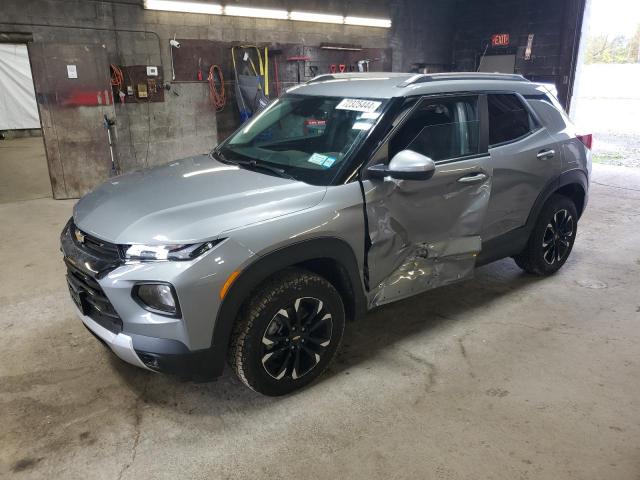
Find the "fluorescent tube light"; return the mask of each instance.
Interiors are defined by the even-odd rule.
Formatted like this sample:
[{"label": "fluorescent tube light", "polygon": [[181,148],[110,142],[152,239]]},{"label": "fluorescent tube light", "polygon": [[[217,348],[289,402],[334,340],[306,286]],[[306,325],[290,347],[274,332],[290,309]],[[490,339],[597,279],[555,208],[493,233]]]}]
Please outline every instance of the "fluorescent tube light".
[{"label": "fluorescent tube light", "polygon": [[340,15],[297,11],[291,11],[272,9],[245,7],[228,5],[224,7],[219,4],[200,1],[162,0],[144,0],[144,8],[151,10],[221,15],[287,20],[337,24],[391,28],[391,19],[370,18],[350,16],[344,17]]},{"label": "fluorescent tube light", "polygon": [[200,2],[167,0],[145,0],[144,5],[145,9],[192,13],[211,14],[222,14],[222,6],[218,4]]},{"label": "fluorescent tube light", "polygon": [[266,9],[249,7],[229,6],[224,7],[224,13],[231,16],[252,17],[257,18],[280,19],[285,20],[289,18],[289,13],[285,10]]},{"label": "fluorescent tube light", "polygon": [[387,19],[371,18],[346,16],[343,22],[348,25],[366,26],[387,28],[391,28],[391,20]]},{"label": "fluorescent tube light", "polygon": [[323,14],[307,12],[295,11],[290,12],[290,19],[297,21],[305,21],[312,22],[325,23],[344,24],[344,18],[340,15]]}]

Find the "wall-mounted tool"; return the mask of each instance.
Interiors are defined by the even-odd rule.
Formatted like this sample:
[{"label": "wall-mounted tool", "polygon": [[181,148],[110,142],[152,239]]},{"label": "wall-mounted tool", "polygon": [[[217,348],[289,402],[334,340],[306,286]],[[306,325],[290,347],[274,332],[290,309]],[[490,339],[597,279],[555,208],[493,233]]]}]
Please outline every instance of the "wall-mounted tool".
[{"label": "wall-mounted tool", "polygon": [[111,134],[111,126],[115,125],[115,121],[108,118],[106,114],[103,117],[103,125],[107,132],[108,142],[110,151],[111,165],[110,176],[115,176],[120,174],[120,168],[118,163],[114,154],[112,137]]},{"label": "wall-mounted tool", "polygon": [[297,72],[297,83],[300,84],[301,82],[301,77],[300,70],[301,64],[304,70],[305,62],[312,60],[309,56],[302,55],[298,55],[296,56],[291,56],[286,59],[289,62],[296,62]]},{"label": "wall-mounted tool", "polygon": [[269,96],[269,70],[268,72],[269,67],[268,56],[269,52],[268,51],[268,47],[264,47],[264,70],[263,74],[264,84],[264,93],[268,99]]},{"label": "wall-mounted tool", "polygon": [[203,58],[199,57],[198,62],[197,79],[198,81],[202,81],[203,80],[202,63],[202,59]]},{"label": "wall-mounted tool", "polygon": [[274,90],[277,97],[279,97],[281,92],[280,85],[279,73],[278,64],[278,57],[284,52],[280,49],[271,49],[270,53],[273,59],[273,66],[274,86]]},{"label": "wall-mounted tool", "polygon": [[180,48],[180,44],[181,43],[176,40],[176,36],[174,33],[174,38],[169,41],[170,45],[171,62],[172,76],[172,80],[175,80],[175,73],[173,57],[173,52],[174,48]]},{"label": "wall-mounted tool", "polygon": [[[265,70],[262,55],[260,49],[254,45],[243,45],[231,47],[233,68],[235,77],[235,91],[242,123],[255,113],[263,108],[268,104],[268,100],[265,94],[265,87],[267,84],[264,79]],[[242,57],[240,57],[244,64],[238,64],[236,57],[236,50],[242,53]],[[258,69],[251,56],[254,52],[257,57],[258,65]],[[242,73],[237,72],[239,68],[242,68]]]},{"label": "wall-mounted tool", "polygon": [[362,59],[357,62],[358,70],[360,72],[369,72],[369,66],[370,60],[368,59]]}]

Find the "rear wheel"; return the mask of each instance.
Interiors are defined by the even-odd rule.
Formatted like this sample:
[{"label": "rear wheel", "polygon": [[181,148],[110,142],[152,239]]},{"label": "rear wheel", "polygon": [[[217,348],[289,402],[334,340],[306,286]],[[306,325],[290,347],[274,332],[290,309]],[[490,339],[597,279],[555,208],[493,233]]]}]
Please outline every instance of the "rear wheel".
[{"label": "rear wheel", "polygon": [[343,302],[335,288],[325,279],[311,272],[299,269],[288,269],[269,280],[255,291],[242,308],[233,333],[229,353],[229,362],[242,382],[259,393],[273,396],[286,394],[310,383],[321,374],[333,358],[342,338],[345,320]]},{"label": "rear wheel", "polygon": [[548,199],[540,213],[525,249],[518,255],[514,257],[516,264],[526,272],[538,275],[548,275],[556,272],[563,266],[570,254],[574,243],[577,231],[577,211],[573,201],[562,195],[554,194]]}]

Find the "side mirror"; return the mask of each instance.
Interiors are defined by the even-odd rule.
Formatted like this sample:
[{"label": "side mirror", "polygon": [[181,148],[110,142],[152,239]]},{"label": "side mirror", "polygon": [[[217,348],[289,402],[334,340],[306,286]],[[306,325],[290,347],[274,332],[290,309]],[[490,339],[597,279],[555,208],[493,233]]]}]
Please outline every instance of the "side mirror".
[{"label": "side mirror", "polygon": [[393,179],[410,180],[426,180],[432,177],[435,172],[435,164],[433,160],[426,156],[410,150],[402,150],[395,155],[390,161],[388,166],[383,164],[378,164],[370,166],[367,171],[371,177],[378,178],[383,178],[390,175]]}]

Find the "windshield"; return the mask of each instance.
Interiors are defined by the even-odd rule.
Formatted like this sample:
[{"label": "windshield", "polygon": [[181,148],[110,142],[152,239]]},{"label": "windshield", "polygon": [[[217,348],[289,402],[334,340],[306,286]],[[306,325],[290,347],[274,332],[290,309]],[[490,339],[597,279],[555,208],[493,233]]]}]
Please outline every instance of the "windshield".
[{"label": "windshield", "polygon": [[249,121],[218,148],[215,153],[225,161],[243,163],[249,168],[263,169],[312,184],[321,185],[329,184],[342,165],[361,144],[380,115],[387,101],[383,99],[361,99],[338,97],[287,95],[274,101],[263,111]]}]

